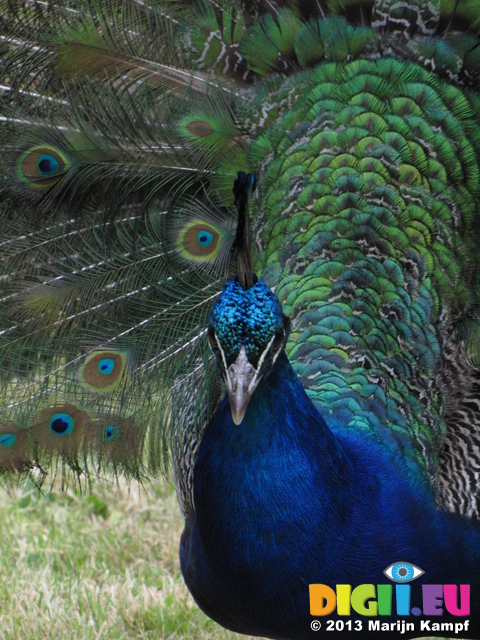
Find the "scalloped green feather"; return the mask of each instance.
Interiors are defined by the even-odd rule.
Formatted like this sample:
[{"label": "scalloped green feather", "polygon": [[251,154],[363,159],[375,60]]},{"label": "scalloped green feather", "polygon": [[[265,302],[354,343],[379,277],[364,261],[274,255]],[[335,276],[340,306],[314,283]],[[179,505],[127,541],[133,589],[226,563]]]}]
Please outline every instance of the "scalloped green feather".
[{"label": "scalloped green feather", "polygon": [[239,51],[249,64],[250,68],[258,75],[264,76],[275,71],[282,71],[288,64],[294,53],[295,36],[303,24],[290,10],[282,9],[277,12],[275,19],[269,14],[265,16],[252,27],[242,40]]},{"label": "scalloped green feather", "polygon": [[373,29],[359,26],[354,27],[346,22],[344,17],[329,17],[325,19],[313,19],[306,23],[297,33],[295,37],[295,52],[300,66],[306,68],[324,60],[343,61],[352,57],[357,57],[366,51],[369,45],[376,45],[377,37]]}]

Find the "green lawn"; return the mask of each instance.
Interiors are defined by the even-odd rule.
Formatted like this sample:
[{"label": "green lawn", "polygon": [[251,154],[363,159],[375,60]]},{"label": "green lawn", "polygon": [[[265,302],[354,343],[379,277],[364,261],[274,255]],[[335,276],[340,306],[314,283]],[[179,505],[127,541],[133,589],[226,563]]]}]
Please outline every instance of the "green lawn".
[{"label": "green lawn", "polygon": [[135,639],[151,638],[231,640],[247,638],[226,631],[207,618],[196,606],[185,586],[179,569],[178,544],[183,524],[173,491],[168,485],[161,484],[141,488],[137,486],[103,489],[97,486],[91,495],[55,492],[44,498],[24,488],[0,493],[0,639]]}]

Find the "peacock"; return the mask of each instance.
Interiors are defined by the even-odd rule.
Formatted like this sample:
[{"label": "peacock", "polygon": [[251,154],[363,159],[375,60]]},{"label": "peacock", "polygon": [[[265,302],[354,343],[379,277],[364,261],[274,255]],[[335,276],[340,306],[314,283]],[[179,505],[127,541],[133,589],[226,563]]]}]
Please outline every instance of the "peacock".
[{"label": "peacock", "polygon": [[[277,638],[311,638],[317,632],[308,625],[309,597],[305,584],[316,585],[320,580],[328,585],[378,584],[378,610],[383,606],[382,589],[392,590],[381,573],[397,582],[417,580],[424,572],[432,583],[468,583],[475,594],[480,588],[480,526],[467,518],[459,519],[436,509],[424,487],[409,480],[396,456],[367,435],[348,429],[331,417],[328,425],[304,390],[284,351],[291,325],[274,293],[253,272],[249,257],[247,225],[240,222],[242,205],[239,201],[238,275],[227,283],[212,309],[207,334],[228,394],[218,408],[202,436],[194,469],[194,512],[187,518],[179,552],[186,584],[203,610],[218,622],[238,632]],[[399,637],[409,631],[399,626],[393,609],[393,623],[388,624],[387,637]],[[361,618],[357,616],[355,630],[360,638],[372,637]],[[238,190],[249,191],[245,177],[240,174]],[[325,627],[329,632],[349,630],[344,625]],[[398,609],[402,592],[396,592],[397,614],[411,614]],[[392,557],[410,558],[410,562],[390,563]],[[350,615],[350,610],[337,606],[338,616]],[[469,630],[461,625],[456,630],[468,631],[478,637],[478,627]],[[376,614],[356,607],[355,612],[365,616]],[[390,620],[393,606],[386,604]],[[423,615],[429,613],[424,599]],[[473,610],[477,622],[478,607]]]},{"label": "peacock", "polygon": [[[29,479],[41,488],[52,475],[85,489],[99,476],[146,480],[171,470],[185,522],[180,551],[185,580],[201,608],[228,629],[275,638],[312,638],[309,584],[393,586],[388,566],[413,574],[412,598],[421,585],[470,583],[470,628],[448,630],[448,636],[480,638],[479,480],[480,476],[480,290],[478,281],[480,137],[480,2],[476,0],[217,0],[127,0],[104,3],[99,0],[0,0],[1,271],[0,276],[0,472],[3,484]],[[236,361],[249,381],[248,404],[230,391],[228,370]],[[417,605],[414,631],[392,627],[387,636],[420,636]],[[233,187],[238,172],[255,172],[255,184]],[[357,636],[371,637],[365,617]]]}]

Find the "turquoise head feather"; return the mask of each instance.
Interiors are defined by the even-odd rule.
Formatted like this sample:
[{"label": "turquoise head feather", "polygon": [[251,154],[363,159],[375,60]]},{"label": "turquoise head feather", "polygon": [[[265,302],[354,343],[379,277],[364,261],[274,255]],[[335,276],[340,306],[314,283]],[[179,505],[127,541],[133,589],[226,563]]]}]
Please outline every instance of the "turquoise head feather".
[{"label": "turquoise head feather", "polygon": [[250,399],[261,380],[267,375],[285,345],[289,331],[289,321],[284,315],[279,301],[263,281],[257,280],[249,289],[243,289],[237,277],[226,284],[219,299],[212,308],[208,333],[211,346],[216,356],[218,367],[225,383],[230,400],[233,420],[238,425],[242,420]]}]

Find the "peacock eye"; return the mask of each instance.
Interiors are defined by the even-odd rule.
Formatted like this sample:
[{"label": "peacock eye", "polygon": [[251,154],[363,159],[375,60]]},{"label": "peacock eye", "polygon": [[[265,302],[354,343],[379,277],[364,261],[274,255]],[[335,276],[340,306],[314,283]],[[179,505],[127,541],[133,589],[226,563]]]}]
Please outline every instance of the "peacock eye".
[{"label": "peacock eye", "polygon": [[98,372],[104,375],[110,375],[113,371],[115,367],[115,359],[113,358],[102,358],[102,359],[98,361]]},{"label": "peacock eye", "polygon": [[51,186],[57,182],[61,175],[69,166],[69,160],[60,150],[52,147],[44,146],[39,146],[30,149],[23,153],[18,162],[17,169],[20,179],[25,182],[29,182],[33,186],[39,188],[46,188]]},{"label": "peacock eye", "polygon": [[0,435],[0,447],[10,447],[14,446],[17,440],[17,436],[15,434],[11,433],[4,433]]},{"label": "peacock eye", "polygon": [[118,383],[123,379],[127,365],[126,356],[120,352],[116,351],[99,351],[88,356],[80,369],[80,378],[81,382],[93,391],[108,391],[113,390]]},{"label": "peacock eye", "polygon": [[214,132],[214,130],[208,122],[199,120],[195,120],[188,123],[185,127],[191,135],[195,138],[203,138],[211,136]]},{"label": "peacock eye", "polygon": [[42,154],[39,158],[37,166],[40,174],[46,177],[50,177],[58,172],[59,166],[59,161],[53,155],[49,154]]},{"label": "peacock eye", "polygon": [[50,427],[51,431],[57,435],[69,435],[73,431],[74,427],[74,420],[72,416],[66,413],[56,413],[51,417],[50,422]]},{"label": "peacock eye", "polygon": [[197,221],[187,225],[181,232],[178,240],[180,252],[186,257],[199,261],[207,259],[211,259],[215,257],[220,247],[220,233],[214,226],[202,221]]},{"label": "peacock eye", "polygon": [[5,423],[0,426],[0,470],[14,469],[21,470],[29,463],[26,445],[25,431],[19,427],[12,424]]},{"label": "peacock eye", "polygon": [[119,426],[112,424],[108,424],[101,429],[101,437],[103,441],[113,441],[118,439],[120,435],[120,430]]},{"label": "peacock eye", "polygon": [[391,580],[398,583],[407,583],[423,575],[424,571],[412,564],[407,562],[397,562],[392,564],[384,570],[384,574]]},{"label": "peacock eye", "polygon": [[203,230],[198,232],[198,242],[201,246],[205,247],[209,247],[214,240],[215,237],[212,232],[211,232],[207,230]]}]

